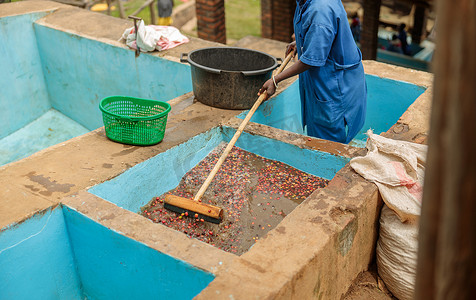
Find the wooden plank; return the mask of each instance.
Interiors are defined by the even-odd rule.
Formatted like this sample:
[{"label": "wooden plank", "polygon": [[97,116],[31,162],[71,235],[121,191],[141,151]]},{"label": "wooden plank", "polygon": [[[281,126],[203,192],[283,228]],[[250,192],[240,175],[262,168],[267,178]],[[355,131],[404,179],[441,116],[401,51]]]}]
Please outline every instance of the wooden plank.
[{"label": "wooden plank", "polygon": [[476,282],[476,146],[476,12],[476,0],[437,0],[437,48],[435,54],[435,77],[428,153],[420,225],[418,262],[415,299],[473,299]]}]

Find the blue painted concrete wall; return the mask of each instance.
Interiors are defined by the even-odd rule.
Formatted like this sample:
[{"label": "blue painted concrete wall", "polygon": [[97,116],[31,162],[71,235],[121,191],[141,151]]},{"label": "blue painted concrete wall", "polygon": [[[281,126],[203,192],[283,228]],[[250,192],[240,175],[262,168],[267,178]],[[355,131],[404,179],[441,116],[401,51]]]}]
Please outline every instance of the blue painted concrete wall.
[{"label": "blue painted concrete wall", "polygon": [[60,31],[38,24],[34,24],[44,74],[52,106],[59,111],[91,130],[103,126],[102,116],[98,108],[100,100],[110,95],[121,95],[165,101],[170,100],[192,90],[190,66],[166,60],[152,55],[142,54],[136,59],[133,51],[85,38],[69,33]]},{"label": "blue painted concrete wall", "polygon": [[215,277],[211,274],[195,268],[189,264],[152,249],[143,244],[110,230],[75,211],[68,207],[64,207],[65,218],[77,266],[78,275],[80,276],[85,299],[191,299],[207,286]]},{"label": "blue painted concrete wall", "polygon": [[195,166],[215,148],[223,141],[219,128],[215,128],[205,133],[196,136],[184,143],[170,149],[129,169],[121,175],[99,185],[92,187],[89,192],[98,196],[132,212],[137,212],[154,197],[161,195],[177,186],[184,175]]},{"label": "blue painted concrete wall", "polygon": [[[307,173],[326,179],[332,179],[338,171],[348,163],[350,159],[343,157],[330,154],[326,152],[317,151],[301,148],[297,146],[285,143],[272,139],[261,136],[248,134],[249,133],[243,132],[235,145],[245,150],[269,159],[282,162]],[[226,127],[223,128],[224,139],[228,142],[233,136],[236,130]]]},{"label": "blue painted concrete wall", "polygon": [[408,108],[426,89],[423,87],[400,81],[392,80],[370,75],[366,75],[367,86],[368,90],[366,120],[362,129],[356,137],[357,140],[366,140],[365,132],[369,129],[373,129],[376,134],[388,131],[399,119]]},{"label": "blue painted concrete wall", "polygon": [[[119,176],[91,188],[89,192],[133,212],[137,212],[154,197],[163,194],[177,186],[183,176],[203,159],[217,146],[222,142],[228,142],[235,132],[233,128],[215,128],[192,139],[131,168]],[[323,178],[330,179],[350,160],[323,152],[304,149],[275,140],[243,132],[236,145],[245,150],[273,160],[280,161],[306,172]]]},{"label": "blue painted concrete wall", "polygon": [[0,165],[2,165],[19,160],[43,149],[89,132],[87,129],[60,113],[52,108],[37,119],[20,129],[0,140]]},{"label": "blue painted concrete wall", "polygon": [[0,230],[0,299],[83,299],[80,287],[80,282],[76,272],[76,268],[71,249],[62,211],[61,209],[49,210],[42,214],[37,215],[20,224]]},{"label": "blue painted concrete wall", "polygon": [[[299,93],[299,84],[297,80],[294,83],[281,93],[275,97],[263,103],[254,114],[250,121],[293,132],[301,134],[306,134],[302,127],[301,104]],[[238,117],[244,119],[248,111],[247,111],[240,114]]]},{"label": "blue painted concrete wall", "polygon": [[[385,132],[393,126],[408,108],[425,90],[426,88],[404,82],[387,79],[371,75],[366,75],[366,80],[368,92],[366,121],[362,129],[352,142],[355,146],[364,146],[366,138],[365,132],[369,129],[373,129],[375,134],[379,134]],[[299,92],[299,82],[297,81],[280,94],[266,102],[258,109],[251,119],[254,122],[289,131],[304,134],[306,132],[302,129],[301,106]],[[247,112],[244,112],[238,116],[243,119]]]},{"label": "blue painted concrete wall", "polygon": [[[20,140],[23,150],[15,154],[0,152],[0,164],[8,163],[24,157],[44,148],[84,133],[70,128],[79,127],[91,130],[103,126],[102,115],[98,107],[100,101],[107,96],[122,95],[167,101],[192,90],[190,66],[170,61],[151,55],[143,54],[136,58],[133,51],[57,30],[33,22],[49,13],[43,12],[16,16],[0,18],[0,69],[3,73],[0,97],[0,141],[9,149],[10,140]],[[64,124],[67,139],[51,131],[31,131],[34,121],[42,118],[52,108],[79,124]],[[55,135],[46,139],[54,143],[46,144],[30,138],[33,134],[42,140],[47,135]],[[9,138],[13,133],[17,136]]]},{"label": "blue painted concrete wall", "polygon": [[31,218],[20,224],[0,230],[0,299],[158,299],[191,299],[207,286],[215,277],[211,274],[200,270],[185,262],[178,260],[111,230],[97,223],[68,207],[58,207],[53,210],[48,210]]},{"label": "blue painted concrete wall", "polygon": [[0,69],[2,73],[1,79],[0,106],[0,139],[19,129],[39,117],[49,109],[51,108],[41,66],[35,35],[32,24],[36,20],[47,14],[44,12],[0,18]]}]

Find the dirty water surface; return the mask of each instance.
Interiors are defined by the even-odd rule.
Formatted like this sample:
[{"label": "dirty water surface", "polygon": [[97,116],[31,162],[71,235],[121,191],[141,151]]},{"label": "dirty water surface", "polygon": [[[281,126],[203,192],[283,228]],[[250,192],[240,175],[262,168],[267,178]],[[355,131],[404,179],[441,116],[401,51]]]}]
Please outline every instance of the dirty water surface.
[{"label": "dirty water surface", "polygon": [[202,202],[218,206],[224,209],[224,217],[220,225],[207,222],[188,214],[179,214],[168,210],[163,207],[163,200],[166,194],[171,194],[192,199],[199,189],[218,160],[226,145],[222,143],[195,167],[185,174],[178,187],[159,197],[155,197],[145,206],[141,208],[141,214],[154,222],[159,223],[184,233],[191,238],[195,238],[228,252],[238,255],[245,253],[252,245],[280,223],[279,222],[315,190],[327,186],[328,180],[305,173],[281,162],[270,160],[238,148],[234,147],[218,172],[202,198]]}]

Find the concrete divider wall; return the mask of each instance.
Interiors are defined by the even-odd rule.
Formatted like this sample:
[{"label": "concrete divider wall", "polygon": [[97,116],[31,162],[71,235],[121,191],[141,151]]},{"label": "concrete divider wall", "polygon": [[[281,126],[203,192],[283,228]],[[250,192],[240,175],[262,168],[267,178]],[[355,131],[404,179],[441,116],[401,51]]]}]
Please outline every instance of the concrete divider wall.
[{"label": "concrete divider wall", "polygon": [[367,90],[367,110],[366,119],[363,127],[355,139],[362,141],[364,145],[367,138],[365,134],[368,129],[373,129],[375,134],[380,134],[389,130],[399,119],[406,111],[427,88],[403,81],[390,79],[366,74]]},{"label": "concrete divider wall", "polygon": [[19,129],[39,117],[52,107],[48,99],[48,94],[42,71],[34,32],[32,24],[34,21],[46,15],[47,12],[32,13],[0,18],[0,53],[2,54],[0,58],[0,69],[2,74],[0,82],[1,89],[0,96],[0,118],[2,122],[0,129],[0,139]]}]

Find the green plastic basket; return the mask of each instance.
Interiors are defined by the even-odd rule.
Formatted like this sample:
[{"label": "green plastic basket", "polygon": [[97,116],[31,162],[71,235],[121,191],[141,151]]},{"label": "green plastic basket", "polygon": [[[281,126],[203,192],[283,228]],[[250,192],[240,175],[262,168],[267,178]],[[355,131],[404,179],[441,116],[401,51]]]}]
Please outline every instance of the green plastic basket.
[{"label": "green plastic basket", "polygon": [[126,144],[139,145],[151,145],[156,144],[162,141],[164,137],[168,114],[171,109],[170,105],[166,102],[123,96],[111,96],[103,99],[98,106],[102,112],[106,135],[111,140]]}]

